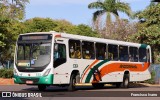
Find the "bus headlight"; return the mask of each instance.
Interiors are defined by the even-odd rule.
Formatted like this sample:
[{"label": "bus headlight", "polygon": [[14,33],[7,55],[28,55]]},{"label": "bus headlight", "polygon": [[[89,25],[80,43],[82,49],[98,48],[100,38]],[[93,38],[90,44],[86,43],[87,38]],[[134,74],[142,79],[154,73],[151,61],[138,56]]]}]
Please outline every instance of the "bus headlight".
[{"label": "bus headlight", "polygon": [[15,68],[13,71],[14,75],[17,75],[18,77],[18,74]]},{"label": "bus headlight", "polygon": [[49,73],[51,69],[52,68],[48,69],[47,69],[43,75],[43,76],[47,76]]}]

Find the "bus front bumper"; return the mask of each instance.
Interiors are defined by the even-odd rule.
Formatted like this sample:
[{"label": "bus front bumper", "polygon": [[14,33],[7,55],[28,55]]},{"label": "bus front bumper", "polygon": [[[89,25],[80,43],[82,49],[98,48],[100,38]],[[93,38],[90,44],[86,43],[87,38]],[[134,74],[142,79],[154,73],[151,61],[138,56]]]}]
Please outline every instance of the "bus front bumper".
[{"label": "bus front bumper", "polygon": [[53,74],[49,74],[51,75],[44,76],[34,77],[30,77],[20,76],[14,75],[14,83],[17,84],[25,84],[36,85],[41,84],[52,85],[53,83],[53,78],[54,78]]}]

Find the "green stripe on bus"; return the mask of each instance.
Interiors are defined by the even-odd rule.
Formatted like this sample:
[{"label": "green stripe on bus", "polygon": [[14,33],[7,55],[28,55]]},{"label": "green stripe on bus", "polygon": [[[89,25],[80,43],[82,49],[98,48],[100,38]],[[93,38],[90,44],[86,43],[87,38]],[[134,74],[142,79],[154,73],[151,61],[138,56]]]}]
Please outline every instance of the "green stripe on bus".
[{"label": "green stripe on bus", "polygon": [[83,71],[81,75],[81,78],[84,72],[88,67],[90,65],[86,66],[86,67]]},{"label": "green stripe on bus", "polygon": [[148,45],[144,44],[141,44],[140,48],[147,48]]},{"label": "green stripe on bus", "polygon": [[[92,70],[90,68],[90,72],[89,72],[87,77],[85,81],[85,83],[89,83],[92,76]],[[99,63],[92,68],[97,68],[97,70],[100,66],[109,61],[107,58],[106,60],[104,60]]]},{"label": "green stripe on bus", "polygon": [[49,76],[42,76],[32,77],[24,76],[20,76],[14,75],[14,83],[19,84],[26,84],[26,82],[21,80],[22,78],[26,80],[31,80],[31,81],[35,79],[38,79],[38,82],[32,84],[45,84],[52,85],[53,83],[54,75],[52,74],[47,75]]}]

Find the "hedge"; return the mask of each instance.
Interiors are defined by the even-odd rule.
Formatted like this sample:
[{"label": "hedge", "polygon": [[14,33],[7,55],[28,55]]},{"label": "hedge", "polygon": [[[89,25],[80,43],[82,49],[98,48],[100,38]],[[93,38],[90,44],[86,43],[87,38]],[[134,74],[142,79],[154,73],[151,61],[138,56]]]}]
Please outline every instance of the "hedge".
[{"label": "hedge", "polygon": [[0,69],[0,78],[13,78],[13,69],[8,69],[2,68],[4,69]]}]

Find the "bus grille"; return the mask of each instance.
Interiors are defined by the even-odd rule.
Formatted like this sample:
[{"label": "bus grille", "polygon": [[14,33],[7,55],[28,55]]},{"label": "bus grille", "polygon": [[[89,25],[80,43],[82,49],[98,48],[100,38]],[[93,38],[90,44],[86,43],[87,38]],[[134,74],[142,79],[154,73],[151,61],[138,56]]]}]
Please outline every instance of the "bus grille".
[{"label": "bus grille", "polygon": [[34,84],[38,83],[39,79],[39,78],[30,79],[28,78],[20,78],[23,83],[26,83],[26,81],[33,81]]}]

